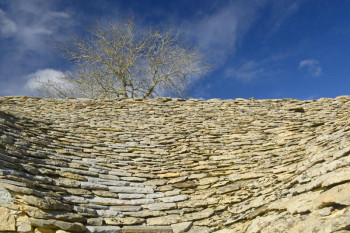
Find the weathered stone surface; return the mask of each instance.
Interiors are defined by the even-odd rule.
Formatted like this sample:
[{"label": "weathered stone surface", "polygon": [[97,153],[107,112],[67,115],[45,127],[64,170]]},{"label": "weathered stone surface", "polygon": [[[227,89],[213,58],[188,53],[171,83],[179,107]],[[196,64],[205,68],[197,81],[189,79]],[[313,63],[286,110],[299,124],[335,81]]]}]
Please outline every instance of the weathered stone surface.
[{"label": "weathered stone surface", "polygon": [[26,195],[22,197],[25,202],[29,204],[43,209],[50,210],[65,210],[69,211],[72,210],[72,207],[59,201],[59,200],[48,197],[44,197],[40,198],[33,196],[28,196]]},{"label": "weathered stone surface", "polygon": [[135,212],[140,210],[143,208],[140,206],[111,206],[110,209],[113,210],[117,211],[130,212]]},{"label": "weathered stone surface", "polygon": [[27,216],[19,216],[16,220],[16,227],[18,232],[30,232],[32,231],[32,227],[29,219]]},{"label": "weathered stone surface", "polygon": [[165,216],[152,218],[148,218],[147,220],[147,224],[150,225],[167,225],[174,224],[179,222],[181,218],[179,215],[169,215]]},{"label": "weathered stone surface", "polygon": [[102,205],[131,205],[131,201],[127,200],[123,200],[112,198],[105,198],[97,197],[97,196],[91,199],[88,199],[88,202],[95,204]]},{"label": "weathered stone surface", "polygon": [[191,228],[192,224],[192,222],[181,222],[183,223],[173,224],[171,226],[172,228],[174,233],[182,233],[186,232]]},{"label": "weathered stone surface", "polygon": [[167,226],[125,226],[127,227],[123,227],[122,232],[123,233],[173,233],[172,228]]},{"label": "weathered stone surface", "polygon": [[31,218],[30,221],[33,226],[39,227],[56,229],[60,229],[73,232],[85,232],[86,229],[85,226],[80,223],[72,223],[56,220],[51,220],[35,219]]},{"label": "weathered stone surface", "polygon": [[184,221],[189,221],[202,219],[210,217],[214,213],[214,209],[210,208],[206,208],[208,209],[205,209],[199,212],[187,214],[184,215],[182,219]]},{"label": "weathered stone surface", "polygon": [[14,231],[39,232],[60,231],[64,233],[79,230],[83,231],[83,226],[90,226],[96,232],[121,232],[129,224],[140,224],[143,232],[151,231],[151,226],[167,227],[170,233],[171,225],[180,232],[263,232],[343,232],[350,228],[348,219],[350,204],[348,195],[350,158],[350,96],[345,96],[334,99],[326,98],[309,101],[302,101],[293,99],[273,100],[236,99],[232,100],[193,100],[181,101],[177,99],[163,98],[144,100],[120,99],[91,100],[87,99],[46,99],[22,97],[0,97],[0,184],[5,188],[0,190],[0,204],[9,227],[17,227]]},{"label": "weathered stone surface", "polygon": [[5,231],[3,232],[10,231],[14,231],[16,230],[16,226],[15,217],[11,212],[11,211],[5,208],[0,207],[0,231]]},{"label": "weathered stone surface", "polygon": [[136,199],[145,198],[145,194],[132,194],[120,193],[119,196],[120,199]]},{"label": "weathered stone surface", "polygon": [[109,225],[129,225],[142,224],[145,220],[140,218],[130,217],[117,217],[115,218],[104,218],[104,221]]},{"label": "weathered stone surface", "polygon": [[188,195],[176,195],[178,196],[173,196],[169,197],[159,198],[160,201],[165,202],[176,202],[183,201],[188,199]]},{"label": "weathered stone surface", "polygon": [[122,229],[120,227],[116,226],[88,226],[86,227],[87,229],[86,233],[121,233],[122,231]]},{"label": "weathered stone surface", "polygon": [[154,193],[154,190],[150,188],[146,188],[132,187],[111,187],[110,186],[109,191],[117,193],[130,193],[135,194],[133,193],[140,194],[149,194]]},{"label": "weathered stone surface", "polygon": [[176,204],[174,203],[152,203],[154,204],[142,205],[143,208],[148,209],[153,211],[162,210],[167,210],[176,208]]},{"label": "weathered stone surface", "polygon": [[56,231],[57,230],[48,228],[42,227],[39,227],[35,228],[35,229],[34,233],[56,233]]},{"label": "weathered stone surface", "polygon": [[10,193],[0,184],[0,205],[3,204],[13,204],[13,199]]}]

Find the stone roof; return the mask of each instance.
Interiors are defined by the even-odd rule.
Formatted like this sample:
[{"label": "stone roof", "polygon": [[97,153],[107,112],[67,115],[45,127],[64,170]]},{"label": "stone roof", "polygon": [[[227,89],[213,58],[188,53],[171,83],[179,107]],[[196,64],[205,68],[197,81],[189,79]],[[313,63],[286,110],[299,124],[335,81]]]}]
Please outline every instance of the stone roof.
[{"label": "stone roof", "polygon": [[350,96],[342,96],[337,98],[302,101],[295,99],[256,100],[252,99],[212,100],[158,98],[147,100],[116,99],[110,100],[70,99],[46,99],[22,97],[0,97],[0,232],[33,232],[37,233],[92,232],[97,233],[168,232],[215,233],[246,232],[347,232],[350,228]]}]

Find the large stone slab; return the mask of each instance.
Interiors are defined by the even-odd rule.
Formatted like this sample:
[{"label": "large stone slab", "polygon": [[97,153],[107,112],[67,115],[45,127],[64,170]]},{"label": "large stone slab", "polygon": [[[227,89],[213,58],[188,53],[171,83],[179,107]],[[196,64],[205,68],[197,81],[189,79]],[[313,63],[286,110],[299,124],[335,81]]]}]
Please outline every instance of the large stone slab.
[{"label": "large stone slab", "polygon": [[173,233],[172,227],[166,226],[125,226],[127,227],[123,227],[122,232],[123,233]]},{"label": "large stone slab", "polygon": [[117,193],[124,193],[141,194],[150,194],[154,193],[154,190],[151,188],[132,187],[109,187],[109,191]]},{"label": "large stone slab", "polygon": [[122,231],[122,229],[120,227],[116,226],[87,226],[86,229],[87,227],[86,233],[121,233]]}]

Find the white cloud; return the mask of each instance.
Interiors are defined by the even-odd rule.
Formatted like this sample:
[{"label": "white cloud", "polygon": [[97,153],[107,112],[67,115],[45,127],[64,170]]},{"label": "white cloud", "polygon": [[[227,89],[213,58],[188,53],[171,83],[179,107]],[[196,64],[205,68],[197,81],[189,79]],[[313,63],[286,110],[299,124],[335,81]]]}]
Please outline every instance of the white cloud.
[{"label": "white cloud", "polygon": [[10,19],[6,16],[5,12],[3,12],[0,8],[0,31],[2,36],[7,37],[8,37],[16,33],[17,31],[17,26],[15,22]]},{"label": "white cloud", "polygon": [[26,79],[28,79],[27,83],[25,85],[25,89],[36,92],[41,86],[41,82],[45,82],[49,81],[63,85],[65,85],[64,79],[63,81],[62,78],[64,76],[63,72],[57,70],[51,69],[40,69],[42,70],[38,70],[35,72],[26,76]]},{"label": "white cloud", "polygon": [[318,60],[312,59],[308,59],[301,61],[299,64],[299,68],[301,69],[305,68],[307,70],[308,74],[314,77],[317,77],[321,75],[322,73],[322,67],[320,65]]}]

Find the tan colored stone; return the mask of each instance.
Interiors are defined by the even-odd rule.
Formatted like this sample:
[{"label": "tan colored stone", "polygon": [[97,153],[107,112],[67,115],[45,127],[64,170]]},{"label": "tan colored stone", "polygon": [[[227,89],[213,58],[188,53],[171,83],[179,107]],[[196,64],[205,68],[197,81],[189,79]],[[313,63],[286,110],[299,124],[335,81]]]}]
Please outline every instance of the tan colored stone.
[{"label": "tan colored stone", "polygon": [[178,172],[174,173],[169,173],[159,174],[156,176],[163,178],[175,178],[180,176],[180,173]]},{"label": "tan colored stone", "polygon": [[34,233],[56,233],[56,230],[54,229],[42,227],[37,227],[34,231]]},{"label": "tan colored stone", "polygon": [[17,231],[20,232],[30,232],[32,231],[32,227],[30,223],[29,218],[26,216],[19,216],[16,220]]},{"label": "tan colored stone", "polygon": [[145,220],[141,218],[129,217],[116,217],[114,218],[104,218],[104,221],[109,225],[129,225],[142,224]]},{"label": "tan colored stone", "polygon": [[16,224],[15,217],[11,212],[10,210],[0,207],[0,231],[5,231],[3,232],[10,231],[15,231],[16,229]]}]

